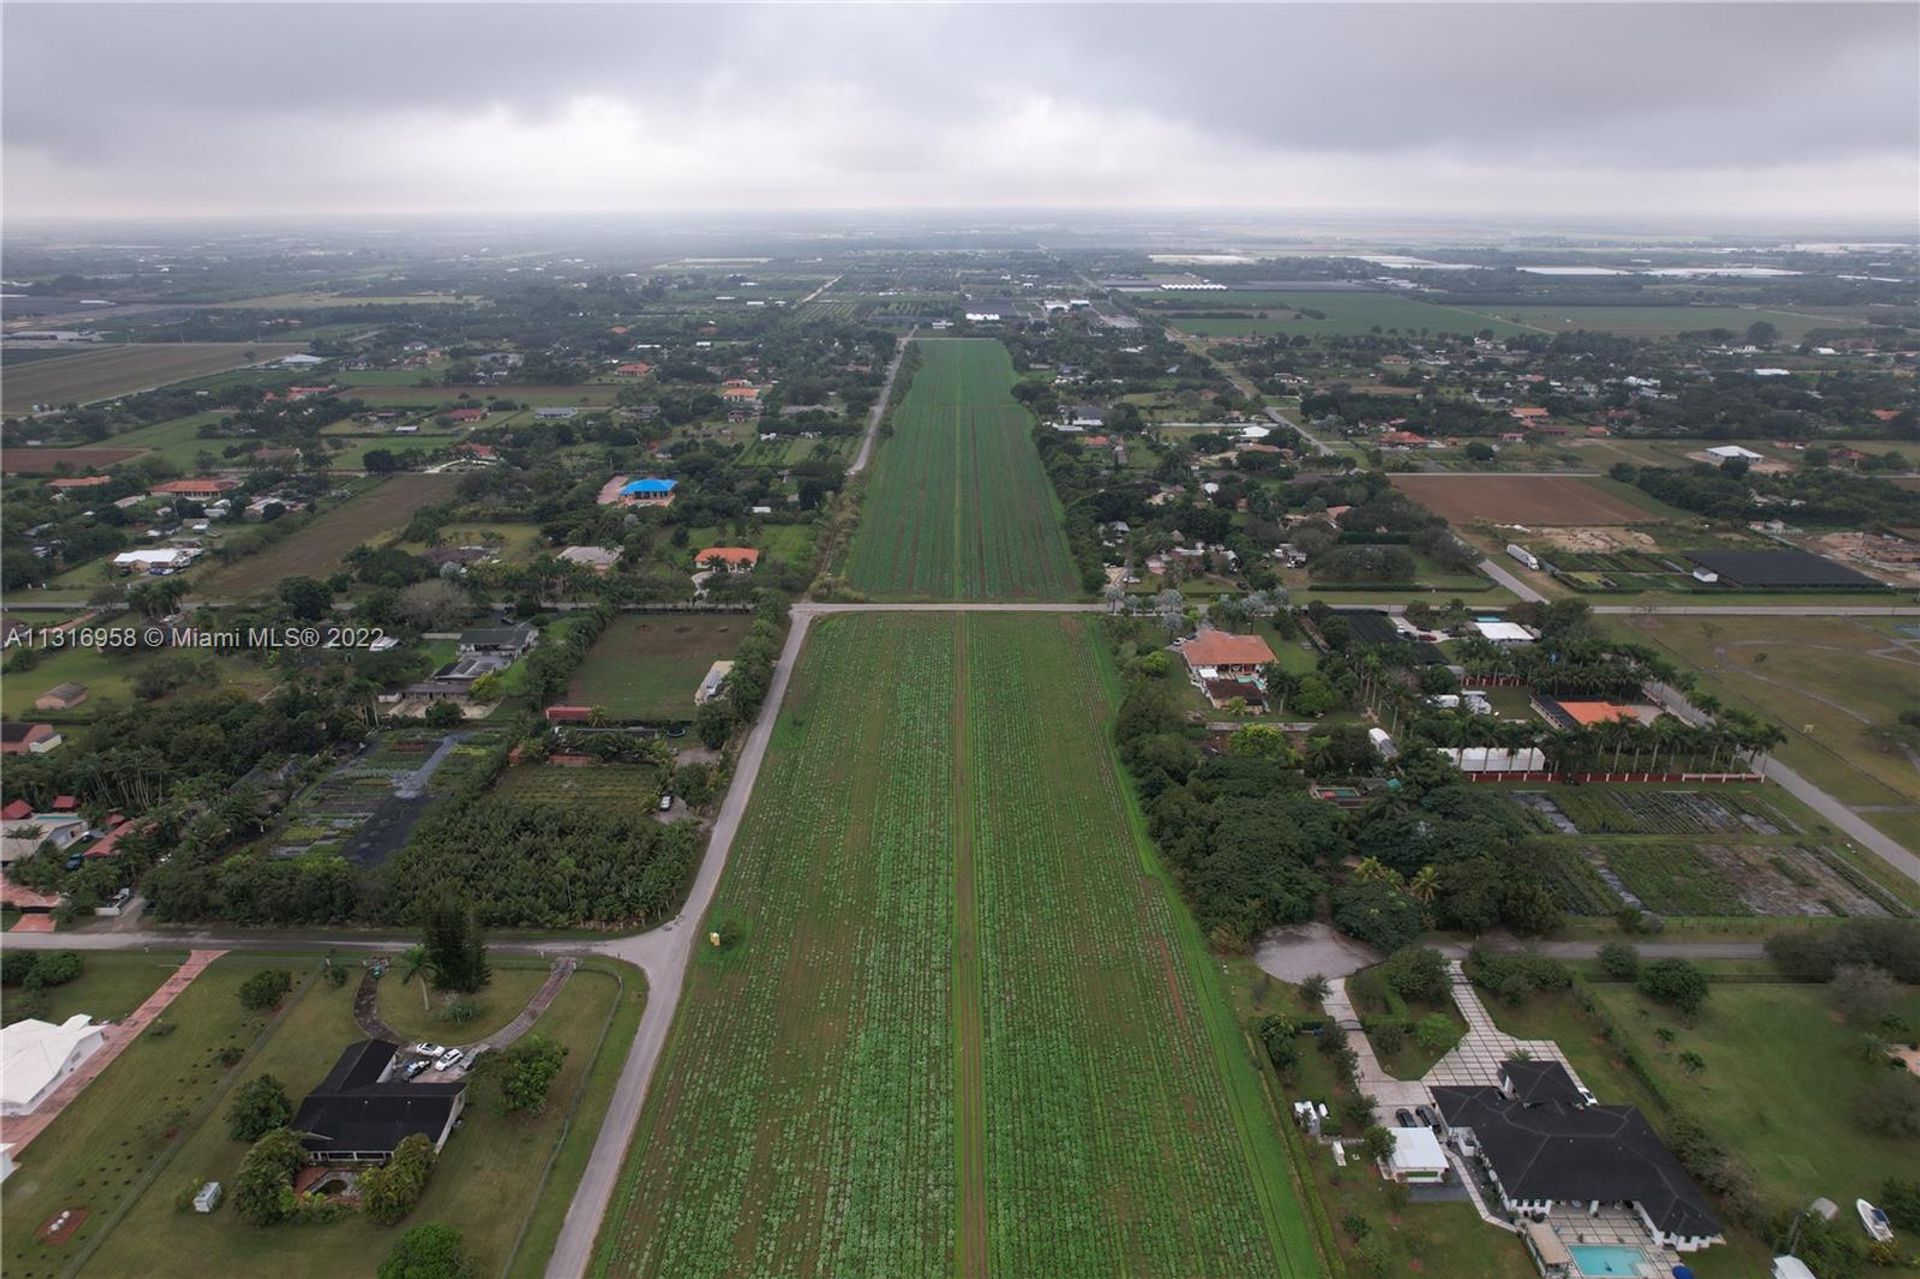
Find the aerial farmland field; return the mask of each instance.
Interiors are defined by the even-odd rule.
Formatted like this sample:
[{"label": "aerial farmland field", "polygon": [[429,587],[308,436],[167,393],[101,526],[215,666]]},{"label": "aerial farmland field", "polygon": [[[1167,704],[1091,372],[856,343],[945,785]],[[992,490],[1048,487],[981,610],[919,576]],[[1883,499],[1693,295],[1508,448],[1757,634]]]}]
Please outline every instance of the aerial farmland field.
[{"label": "aerial farmland field", "polygon": [[1500,337],[1523,332],[1522,327],[1498,318],[1387,293],[1337,293],[1247,294],[1208,292],[1187,295],[1171,292],[1153,296],[1189,306],[1195,311],[1216,310],[1265,314],[1172,319],[1170,323],[1182,332],[1209,337],[1241,337],[1277,335],[1346,336],[1365,334],[1377,327],[1383,331],[1472,333],[1491,328]]},{"label": "aerial farmland field", "polygon": [[295,575],[324,576],[337,567],[343,554],[364,543],[373,544],[405,527],[417,510],[451,495],[459,481],[458,474],[397,474],[319,517],[282,541],[202,577],[197,594],[219,597],[243,595],[273,586],[286,577]]},{"label": "aerial farmland field", "polygon": [[920,342],[922,362],[893,419],[894,434],[883,444],[848,560],[846,581],[855,589],[876,599],[1068,600],[1080,594],[1049,484],[1031,440],[1032,415],[1009,394],[1014,378],[1006,349],[996,341],[944,339]]},{"label": "aerial farmland field", "polygon": [[1481,475],[1463,474],[1404,474],[1392,476],[1393,485],[1422,506],[1458,526],[1480,521],[1548,526],[1604,526],[1651,522],[1661,516],[1642,495],[1613,481],[1574,476]]},{"label": "aerial farmland field", "polygon": [[1783,340],[1797,343],[1813,330],[1862,327],[1864,319],[1804,312],[1733,306],[1577,306],[1561,305],[1513,307],[1491,306],[1481,309],[1485,316],[1539,331],[1556,332],[1596,331],[1638,338],[1672,337],[1687,332],[1700,332],[1718,328],[1744,335],[1750,326],[1759,320],[1774,324]]},{"label": "aerial farmland field", "polygon": [[161,386],[192,377],[269,361],[301,350],[301,345],[284,343],[155,343],[99,345],[75,354],[40,359],[8,369],[0,409],[8,414],[24,412],[33,404],[87,403]]},{"label": "aerial farmland field", "polygon": [[1193,927],[1135,826],[1105,732],[1111,709],[1085,620],[1069,616],[898,615],[828,618],[813,631],[707,927],[723,936],[721,949],[703,945],[599,1246],[595,1274],[1318,1275],[1273,1121]]}]

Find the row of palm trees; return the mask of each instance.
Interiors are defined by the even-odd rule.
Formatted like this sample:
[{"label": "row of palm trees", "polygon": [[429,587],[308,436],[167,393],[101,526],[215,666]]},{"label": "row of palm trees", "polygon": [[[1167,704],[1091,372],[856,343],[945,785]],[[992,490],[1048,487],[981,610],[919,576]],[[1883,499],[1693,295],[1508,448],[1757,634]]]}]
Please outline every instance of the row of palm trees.
[{"label": "row of palm trees", "polygon": [[1766,756],[1786,738],[1780,727],[1736,712],[1723,711],[1720,717],[1696,725],[1667,714],[1648,722],[1630,718],[1558,729],[1544,722],[1505,720],[1459,712],[1427,713],[1409,721],[1408,742],[1446,748],[1488,747],[1515,751],[1541,749],[1548,771],[1630,773],[1670,771],[1719,772],[1744,770],[1747,766],[1763,772]]}]

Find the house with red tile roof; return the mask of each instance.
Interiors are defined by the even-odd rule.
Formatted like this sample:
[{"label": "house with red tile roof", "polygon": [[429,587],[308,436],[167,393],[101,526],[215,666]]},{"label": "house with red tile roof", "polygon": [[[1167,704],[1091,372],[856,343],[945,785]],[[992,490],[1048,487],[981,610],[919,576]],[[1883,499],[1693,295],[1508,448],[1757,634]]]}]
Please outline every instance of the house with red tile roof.
[{"label": "house with red tile roof", "polygon": [[750,571],[757,565],[760,553],[757,549],[737,547],[711,547],[698,551],[695,557],[696,564],[703,567],[731,572]]},{"label": "house with red tile roof", "polygon": [[237,481],[225,479],[202,478],[169,481],[155,486],[148,491],[158,497],[215,497],[240,487]]},{"label": "house with red tile roof", "polygon": [[466,407],[452,410],[447,416],[453,423],[469,423],[485,420],[489,415],[489,410],[483,407]]},{"label": "house with red tile roof", "polygon": [[49,481],[48,486],[53,489],[63,491],[94,487],[111,483],[111,477],[102,475],[58,478]]},{"label": "house with red tile roof", "polygon": [[614,370],[615,377],[645,378],[650,375],[653,370],[651,365],[644,362],[631,362],[619,364]]}]

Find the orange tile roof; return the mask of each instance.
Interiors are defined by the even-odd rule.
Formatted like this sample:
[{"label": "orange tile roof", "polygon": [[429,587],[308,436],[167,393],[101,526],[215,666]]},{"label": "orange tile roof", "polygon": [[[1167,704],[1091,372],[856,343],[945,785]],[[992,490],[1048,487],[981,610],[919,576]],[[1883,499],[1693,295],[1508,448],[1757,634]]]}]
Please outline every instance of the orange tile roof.
[{"label": "orange tile roof", "polygon": [[760,554],[758,549],[734,547],[713,547],[701,550],[696,555],[696,563],[720,562],[729,566],[757,564]]},{"label": "orange tile roof", "polygon": [[729,386],[722,389],[721,393],[722,399],[757,399],[760,393],[756,388],[749,386]]},{"label": "orange tile roof", "polygon": [[1190,666],[1258,665],[1275,662],[1275,656],[1265,640],[1258,636],[1233,634],[1215,630],[1207,630],[1199,633],[1182,646],[1181,651]]},{"label": "orange tile roof", "polygon": [[1573,701],[1559,700],[1558,705],[1576,724],[1587,725],[1624,720],[1633,720],[1637,718],[1630,709],[1605,701]]}]

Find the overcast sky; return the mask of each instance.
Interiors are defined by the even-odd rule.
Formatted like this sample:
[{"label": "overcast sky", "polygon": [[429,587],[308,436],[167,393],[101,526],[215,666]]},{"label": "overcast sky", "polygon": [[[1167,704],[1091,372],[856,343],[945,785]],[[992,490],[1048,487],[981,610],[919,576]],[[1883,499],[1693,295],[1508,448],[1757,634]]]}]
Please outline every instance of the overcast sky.
[{"label": "overcast sky", "polygon": [[1510,216],[1663,214],[1670,218],[1873,219],[1912,226],[1920,196],[1920,5],[1901,4],[1076,6],[1041,8],[162,5],[43,5],[10,1],[3,6],[5,210],[11,216],[1018,207],[1347,209]]}]

